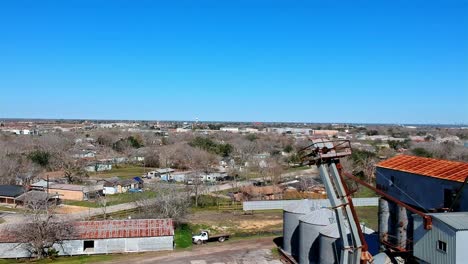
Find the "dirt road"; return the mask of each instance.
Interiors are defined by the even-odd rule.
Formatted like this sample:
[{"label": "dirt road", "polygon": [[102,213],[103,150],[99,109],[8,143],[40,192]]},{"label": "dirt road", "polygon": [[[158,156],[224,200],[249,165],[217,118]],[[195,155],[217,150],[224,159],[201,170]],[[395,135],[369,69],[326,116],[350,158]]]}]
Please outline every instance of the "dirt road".
[{"label": "dirt road", "polygon": [[117,263],[121,264],[128,263],[160,263],[183,264],[250,264],[258,263],[267,264],[281,264],[281,262],[272,255],[271,249],[277,246],[273,243],[273,236],[266,238],[252,239],[230,242],[226,242],[222,244],[214,242],[210,244],[199,246],[194,246],[192,250],[158,253],[151,252],[137,255],[130,255],[107,262],[102,263]]}]

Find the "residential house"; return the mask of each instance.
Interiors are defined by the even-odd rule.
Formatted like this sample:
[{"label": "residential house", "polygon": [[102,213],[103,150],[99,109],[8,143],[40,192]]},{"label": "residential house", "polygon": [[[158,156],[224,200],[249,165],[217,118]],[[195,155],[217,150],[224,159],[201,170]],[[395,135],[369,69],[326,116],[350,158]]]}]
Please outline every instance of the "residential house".
[{"label": "residential house", "polygon": [[43,179],[40,180],[30,185],[29,188],[32,190],[42,191],[46,191],[47,187],[51,183]]},{"label": "residential house", "polygon": [[283,190],[281,187],[277,186],[263,186],[259,187],[253,186],[245,186],[240,189],[240,193],[243,195],[238,195],[237,194],[236,199],[243,200],[271,200],[282,199],[283,194]]},{"label": "residential house", "polygon": [[121,193],[125,193],[133,189],[142,189],[143,187],[143,181],[142,179],[138,177],[134,177],[133,179],[121,179],[117,177],[113,177],[109,179],[108,179],[103,182],[104,189],[103,191],[105,195],[109,195]]},{"label": "residential house", "polygon": [[[181,172],[176,172],[169,174],[168,175],[168,181],[181,182],[186,182],[189,177],[188,175],[192,173],[189,171],[183,171]],[[166,178],[164,177],[160,178],[163,180]]]},{"label": "residential house", "polygon": [[15,204],[16,202],[17,197],[18,197],[25,192],[25,190],[23,186],[17,185],[0,185],[0,203],[9,204]]},{"label": "residential house", "polygon": [[103,191],[104,187],[102,184],[90,185],[85,186],[81,185],[70,184],[66,184],[50,183],[49,186],[49,194],[54,194],[59,195],[60,198],[64,200],[75,200],[79,201],[93,199],[100,195],[103,195]]},{"label": "residential house", "polygon": [[31,190],[31,191],[26,192],[16,198],[16,204],[19,205],[28,206],[32,206],[37,209],[37,206],[44,207],[45,207],[46,204],[51,205],[55,205],[59,204],[60,200],[60,196],[56,194],[48,194],[47,192],[35,190]]},{"label": "residential house", "polygon": [[88,172],[94,172],[107,171],[112,169],[112,165],[111,162],[105,161],[98,161],[89,163],[86,165],[84,169]]},{"label": "residential house", "polygon": [[162,178],[163,176],[167,179],[171,179],[170,178],[169,176],[165,176],[164,175],[168,175],[174,172],[175,172],[175,170],[171,168],[160,168],[146,173],[145,177],[150,179],[153,178],[157,177]]},{"label": "residential house", "polygon": [[73,154],[72,155],[73,158],[94,158],[96,157],[96,153],[95,151],[85,150],[82,150],[78,151]]},{"label": "residential house", "polygon": [[203,181],[206,182],[212,183],[223,180],[223,179],[227,177],[227,174],[225,173],[210,173],[208,174],[204,174],[203,177]]}]

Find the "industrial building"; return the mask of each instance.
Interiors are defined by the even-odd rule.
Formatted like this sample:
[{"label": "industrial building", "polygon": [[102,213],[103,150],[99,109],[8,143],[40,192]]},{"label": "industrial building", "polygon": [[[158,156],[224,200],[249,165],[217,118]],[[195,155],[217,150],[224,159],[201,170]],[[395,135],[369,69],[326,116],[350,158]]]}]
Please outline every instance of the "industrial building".
[{"label": "industrial building", "polygon": [[433,210],[448,209],[452,206],[454,211],[468,211],[468,184],[464,184],[468,177],[468,163],[427,158],[403,155],[399,155],[377,164],[376,173],[376,184],[377,188],[404,203],[416,208],[423,209],[428,211]]},{"label": "industrial building", "polygon": [[[468,241],[468,163],[400,155],[381,162],[376,167],[376,187],[342,170],[339,158],[349,156],[352,152],[349,141],[312,140],[312,144],[306,149],[310,152],[305,155],[302,162],[308,165],[317,165],[335,216],[334,223],[329,211],[323,209],[318,210],[302,202],[286,207],[283,214],[284,223],[283,254],[286,258],[299,260],[299,264],[306,263],[333,264],[338,263],[467,263],[468,256],[466,248]],[[376,233],[359,224],[359,219],[354,208],[348,186],[342,178],[345,176],[371,189],[382,197],[379,201],[379,232]],[[385,251],[380,253],[380,244]],[[299,221],[299,232],[297,228]]]},{"label": "industrial building", "polygon": [[468,163],[402,155],[377,163],[376,188],[390,197],[382,197],[379,202],[379,234],[381,243],[385,245],[387,249],[398,252],[412,261],[423,263],[463,263],[468,257],[461,247],[467,243],[468,212]]},{"label": "industrial building", "polygon": [[[313,200],[300,200],[295,203],[291,204],[284,209],[283,214],[283,250],[293,258],[300,264],[312,264],[310,263],[331,264],[338,263],[340,258],[340,234],[336,219],[336,215],[334,211],[328,208],[323,208]],[[375,256],[379,251],[379,242],[378,233],[371,229],[361,225],[362,232],[369,247],[369,251]],[[349,236],[350,234],[349,228],[345,227]]]},{"label": "industrial building", "polygon": [[[54,248],[63,256],[117,253],[172,250],[174,241],[174,229],[172,219],[139,219],[137,220],[117,220],[95,221],[80,221],[75,223],[75,231],[71,238],[68,238],[59,244],[55,244]],[[8,233],[14,226],[3,227],[0,233],[0,258],[27,258],[32,257],[28,249],[28,241],[18,241]]]},{"label": "industrial building", "polygon": [[457,212],[455,213],[437,213],[429,214],[433,220],[431,230],[425,230],[423,227],[423,220],[419,215],[414,215],[414,256],[419,259],[423,263],[444,263],[448,264],[455,263],[468,263],[468,212]]}]

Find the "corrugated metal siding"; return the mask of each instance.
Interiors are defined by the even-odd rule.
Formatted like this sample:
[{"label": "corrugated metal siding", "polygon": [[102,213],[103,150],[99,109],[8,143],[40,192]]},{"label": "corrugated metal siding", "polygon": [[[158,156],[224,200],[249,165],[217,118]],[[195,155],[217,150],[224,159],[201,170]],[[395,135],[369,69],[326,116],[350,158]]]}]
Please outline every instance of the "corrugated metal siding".
[{"label": "corrugated metal siding", "polygon": [[66,256],[75,255],[79,255],[83,254],[83,241],[81,240],[66,240],[59,244],[54,245],[54,248],[59,251],[59,255],[68,255]]},{"label": "corrugated metal siding", "polygon": [[[121,253],[128,252],[162,251],[173,249],[173,236],[163,236],[159,237],[128,238],[102,239],[94,240],[94,250],[88,250],[85,252],[83,247],[84,243],[84,240],[67,240],[60,244],[55,244],[54,248],[59,251],[59,255],[66,256],[96,254]],[[0,258],[25,258],[30,257],[29,252],[19,243],[0,243]]]},{"label": "corrugated metal siding", "polygon": [[0,258],[25,258],[30,257],[30,253],[22,247],[22,245],[18,243],[0,243]]},{"label": "corrugated metal siding", "polygon": [[135,220],[116,220],[94,221],[80,221],[75,224],[76,230],[80,239],[95,239],[118,238],[145,237],[170,236],[174,233],[172,219],[137,219]]},{"label": "corrugated metal siding", "polygon": [[[457,190],[461,187],[461,183],[457,182],[422,176],[420,175],[378,167],[376,170],[376,183],[378,188],[395,198],[403,202],[417,207],[421,207],[427,210],[435,208],[440,208],[444,207],[444,189]],[[459,199],[459,211],[468,211],[468,185],[466,185]],[[427,195],[429,193],[432,195]]]},{"label": "corrugated metal siding", "polygon": [[459,263],[466,263],[468,260],[468,252],[467,248],[468,242],[468,231],[458,231],[456,237],[457,241],[456,250],[456,262]]},{"label": "corrugated metal siding", "polygon": [[[284,209],[289,205],[297,202],[299,200],[267,200],[263,201],[247,201],[243,202],[243,211],[260,210]],[[353,201],[354,206],[378,206],[378,197],[372,197],[370,198],[354,198]],[[331,207],[330,203],[328,199],[314,199],[313,201],[317,203],[321,207]]]},{"label": "corrugated metal siding", "polygon": [[459,182],[463,182],[468,175],[468,163],[444,160],[404,155],[399,155],[381,162],[376,165],[378,167],[401,171],[447,180]]},{"label": "corrugated metal siding", "polygon": [[[421,217],[417,215],[413,215],[414,221],[414,256],[429,263],[433,263],[456,264],[456,233],[446,225],[435,219],[434,218],[432,230],[424,230],[423,221]],[[437,243],[438,239],[447,243],[447,253],[442,252],[437,249]]]}]

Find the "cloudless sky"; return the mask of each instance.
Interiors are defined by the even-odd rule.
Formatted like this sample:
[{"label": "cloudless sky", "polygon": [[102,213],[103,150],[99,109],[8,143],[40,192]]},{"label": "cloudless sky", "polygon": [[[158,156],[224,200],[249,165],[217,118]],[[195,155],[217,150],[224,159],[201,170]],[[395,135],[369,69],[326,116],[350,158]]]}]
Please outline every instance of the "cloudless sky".
[{"label": "cloudless sky", "polygon": [[30,1],[0,1],[0,118],[78,118],[101,119],[182,120],[262,121],[400,123],[468,123],[468,1],[390,0],[385,1],[283,0],[144,1],[130,0]]}]

